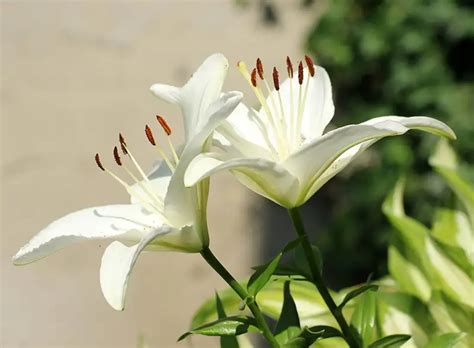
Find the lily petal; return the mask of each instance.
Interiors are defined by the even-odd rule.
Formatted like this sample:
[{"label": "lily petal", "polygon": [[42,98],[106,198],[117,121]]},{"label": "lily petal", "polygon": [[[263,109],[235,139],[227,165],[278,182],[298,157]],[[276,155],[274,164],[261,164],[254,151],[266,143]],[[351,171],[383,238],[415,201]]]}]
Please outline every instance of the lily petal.
[{"label": "lily petal", "polygon": [[183,113],[186,139],[190,139],[192,135],[197,133],[203,125],[207,123],[207,108],[219,97],[228,68],[229,64],[224,55],[218,53],[210,56],[206,59],[188,81],[182,88],[178,88],[166,85],[158,84],[153,85],[150,89],[155,95],[164,100],[179,105]]},{"label": "lily petal", "polygon": [[276,162],[260,158],[229,158],[226,154],[218,153],[209,153],[199,155],[188,165],[184,179],[185,186],[193,186],[198,182],[218,172],[225,170],[231,170],[238,179],[252,190],[284,206],[289,205],[297,196],[299,183],[297,178]]},{"label": "lily petal", "polygon": [[301,192],[302,195],[296,204],[301,205],[309,198],[308,193],[313,184],[332,163],[343,153],[352,147],[370,140],[387,136],[399,135],[404,133],[409,129],[398,123],[391,121],[385,121],[371,125],[362,124],[345,126],[329,132],[303,147],[297,152],[291,155],[284,163],[286,167],[306,185]]},{"label": "lily petal", "polygon": [[193,158],[194,158],[203,151],[206,142],[214,130],[224,119],[228,117],[237,106],[242,98],[241,92],[229,92],[223,94],[220,98],[210,105],[207,111],[208,115],[206,115],[207,123],[201,127],[200,131],[193,136],[185,146],[181,155],[180,160],[172,176],[165,199],[165,214],[173,224],[175,226],[180,227],[193,224],[192,223],[196,207],[195,206],[191,190],[183,185],[184,176],[186,169]]},{"label": "lily petal", "polygon": [[[442,122],[435,119],[423,116],[406,117],[396,116],[385,116],[374,118],[362,123],[362,124],[375,125],[379,123],[388,121],[400,123],[400,124],[409,129],[416,129],[425,131],[430,133],[447,137],[452,139],[456,138],[455,134],[452,129]],[[314,194],[321,187],[373,144],[382,138],[377,138],[362,143],[349,149],[340,155],[324,172],[314,183],[308,194],[310,196]]]},{"label": "lily petal", "polygon": [[23,246],[13,258],[14,264],[19,265],[30,263],[47,256],[68,245],[84,240],[119,238],[125,240],[139,240],[141,235],[146,232],[153,229],[161,224],[156,215],[147,213],[140,205],[110,205],[90,208],[71,213],[53,222],[35,236],[24,246]]},{"label": "lily petal", "polygon": [[117,241],[112,242],[106,249],[103,255],[100,270],[100,283],[103,294],[108,303],[116,310],[123,310],[124,308],[126,291],[131,271],[137,260],[139,255],[147,245],[153,241],[163,231],[159,230],[154,230],[143,237],[139,243],[129,247]]}]

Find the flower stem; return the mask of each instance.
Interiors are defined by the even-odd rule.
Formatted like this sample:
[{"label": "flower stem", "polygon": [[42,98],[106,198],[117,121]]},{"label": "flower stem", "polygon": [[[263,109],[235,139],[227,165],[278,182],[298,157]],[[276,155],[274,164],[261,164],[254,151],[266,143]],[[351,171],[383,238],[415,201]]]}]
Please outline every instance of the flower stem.
[{"label": "flower stem", "polygon": [[[201,255],[206,261],[227,283],[238,295],[242,300],[246,300],[249,296],[247,292],[231,274],[227,270],[220,262],[207,246],[200,253]],[[264,336],[273,348],[278,348],[279,346],[278,342],[277,342],[255,300],[251,301],[247,304]]]},{"label": "flower stem", "polygon": [[312,280],[320,293],[328,308],[339,325],[342,331],[345,340],[351,348],[359,348],[360,346],[359,341],[351,328],[350,328],[345,319],[340,308],[336,304],[323,280],[319,267],[314,254],[307,234],[305,231],[302,219],[298,208],[287,209],[292,220],[295,229],[299,237],[311,272]]}]

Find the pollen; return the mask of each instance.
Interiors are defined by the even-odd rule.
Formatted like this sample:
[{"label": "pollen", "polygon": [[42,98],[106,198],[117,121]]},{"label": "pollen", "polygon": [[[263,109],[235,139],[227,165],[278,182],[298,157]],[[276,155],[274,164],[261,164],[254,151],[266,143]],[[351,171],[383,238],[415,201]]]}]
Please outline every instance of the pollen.
[{"label": "pollen", "polygon": [[315,70],[313,60],[307,55],[305,55],[304,60],[305,58],[306,65],[307,65],[310,76],[313,77],[315,74]]},{"label": "pollen", "polygon": [[105,171],[105,169],[102,164],[100,160],[100,157],[98,153],[96,153],[95,157],[95,161],[98,167],[103,171]]},{"label": "pollen", "polygon": [[149,126],[147,124],[145,127],[145,133],[149,142],[154,146],[156,145],[156,143],[153,136],[152,132]]},{"label": "pollen", "polygon": [[303,64],[300,60],[298,67],[298,81],[301,86],[303,83],[303,76],[304,78],[303,71]]},{"label": "pollen", "polygon": [[261,80],[264,80],[264,73],[263,66],[262,62],[260,58],[257,58],[256,65],[257,71],[259,76]]},{"label": "pollen", "polygon": [[289,56],[288,55],[286,59],[287,67],[288,77],[291,78],[293,78],[294,74],[293,67],[291,60]]},{"label": "pollen", "polygon": [[115,146],[113,151],[113,155],[116,163],[120,166],[122,166],[122,162],[118,152],[118,150],[117,146]]},{"label": "pollen", "polygon": [[172,132],[172,130],[164,118],[159,115],[156,115],[157,120],[167,135],[170,136]]},{"label": "pollen", "polygon": [[275,66],[273,69],[273,79],[275,90],[279,91],[280,87],[279,82],[279,75],[278,71]]},{"label": "pollen", "polygon": [[257,87],[257,70],[255,67],[252,71],[251,76],[251,84],[254,86],[252,87]]}]

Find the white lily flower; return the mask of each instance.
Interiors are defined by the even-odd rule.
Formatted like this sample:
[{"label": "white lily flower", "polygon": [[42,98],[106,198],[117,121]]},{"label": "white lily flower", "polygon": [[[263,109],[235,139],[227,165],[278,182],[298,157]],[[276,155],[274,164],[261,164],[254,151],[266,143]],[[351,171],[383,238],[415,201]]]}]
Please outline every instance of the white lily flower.
[{"label": "white lily flower", "polygon": [[162,117],[156,116],[166,136],[169,150],[165,151],[155,139],[149,125],[144,128],[149,142],[156,147],[163,160],[149,175],[145,174],[132,154],[122,135],[118,136],[122,155],[116,146],[113,153],[116,164],[132,179],[132,186],[103,165],[97,153],[95,159],[98,167],[119,182],[131,195],[131,204],[108,205],[84,209],[65,216],[53,222],[23,246],[13,258],[14,264],[21,265],[35,261],[73,243],[85,240],[110,239],[115,240],[106,249],[103,256],[100,271],[100,281],[103,294],[110,305],[117,310],[123,310],[127,285],[131,271],[140,253],[144,250],[169,250],[185,252],[199,252],[209,244],[206,216],[208,185],[205,181],[193,188],[185,188],[183,184],[184,172],[191,160],[208,146],[208,139],[221,120],[229,116],[243,97],[239,92],[220,93],[228,68],[227,59],[221,54],[214,54],[206,59],[185,85],[181,88],[157,84],[151,87],[152,92],[166,101],[172,101],[180,106],[182,110],[186,129],[186,139],[181,151],[176,151],[169,138],[171,129]]},{"label": "white lily flower", "polygon": [[295,75],[291,61],[287,57],[287,66],[288,78],[280,85],[279,74],[276,68],[273,69],[273,88],[271,89],[265,78],[261,60],[257,60],[256,68],[250,73],[243,62],[238,63],[239,69],[249,83],[261,105],[258,111],[240,104],[232,114],[216,131],[215,140],[218,151],[204,153],[196,157],[188,167],[185,177],[185,186],[191,186],[219,171],[230,170],[245,186],[287,208],[294,208],[303,204],[328,181],[371,145],[383,137],[403,134],[410,129],[417,129],[454,139],[456,134],[446,125],[435,119],[427,117],[409,117],[387,116],[375,118],[359,124],[346,126],[323,133],[334,114],[334,107],[330,79],[324,68],[314,65],[310,57],[305,56],[306,69],[301,61]]}]

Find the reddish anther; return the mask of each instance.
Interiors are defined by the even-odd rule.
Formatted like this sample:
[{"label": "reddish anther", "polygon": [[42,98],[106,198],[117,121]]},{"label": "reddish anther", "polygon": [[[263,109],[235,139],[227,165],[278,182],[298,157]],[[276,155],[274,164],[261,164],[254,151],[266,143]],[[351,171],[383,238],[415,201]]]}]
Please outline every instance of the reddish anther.
[{"label": "reddish anther", "polygon": [[105,171],[105,169],[102,164],[100,160],[100,158],[98,153],[96,153],[95,157],[95,161],[98,167],[103,171]]},{"label": "reddish anther", "polygon": [[294,74],[293,67],[291,60],[288,55],[286,59],[287,67],[288,77],[291,78],[293,78]]},{"label": "reddish anther", "polygon": [[256,62],[256,66],[258,74],[261,80],[264,80],[264,74],[263,65],[259,57]]},{"label": "reddish anther", "polygon": [[275,66],[273,69],[273,78],[274,86],[277,91],[280,89],[279,80],[279,75],[278,71]]},{"label": "reddish anther", "polygon": [[148,140],[151,144],[155,146],[156,144],[156,143],[153,136],[152,132],[149,126],[147,124],[145,127],[145,132]]},{"label": "reddish anther", "polygon": [[257,70],[255,67],[252,71],[251,76],[251,82],[254,87],[257,87],[257,80],[256,76],[257,74]]},{"label": "reddish anther", "polygon": [[313,60],[307,55],[305,55],[305,61],[308,68],[309,73],[312,78],[315,74],[315,70]]},{"label": "reddish anther", "polygon": [[113,152],[114,158],[116,163],[120,166],[122,165],[122,163],[121,159],[119,155],[117,146],[115,146]]},{"label": "reddish anther", "polygon": [[157,120],[165,132],[168,136],[171,135],[172,131],[171,129],[164,118],[158,115],[156,116]]},{"label": "reddish anther", "polygon": [[301,86],[303,82],[303,76],[304,78],[303,71],[303,64],[300,60],[298,67],[298,81]]},{"label": "reddish anther", "polygon": [[119,135],[119,141],[121,148],[122,151],[125,156],[126,154],[127,156],[128,152],[126,148],[126,143],[124,138],[122,134],[120,132]]}]

